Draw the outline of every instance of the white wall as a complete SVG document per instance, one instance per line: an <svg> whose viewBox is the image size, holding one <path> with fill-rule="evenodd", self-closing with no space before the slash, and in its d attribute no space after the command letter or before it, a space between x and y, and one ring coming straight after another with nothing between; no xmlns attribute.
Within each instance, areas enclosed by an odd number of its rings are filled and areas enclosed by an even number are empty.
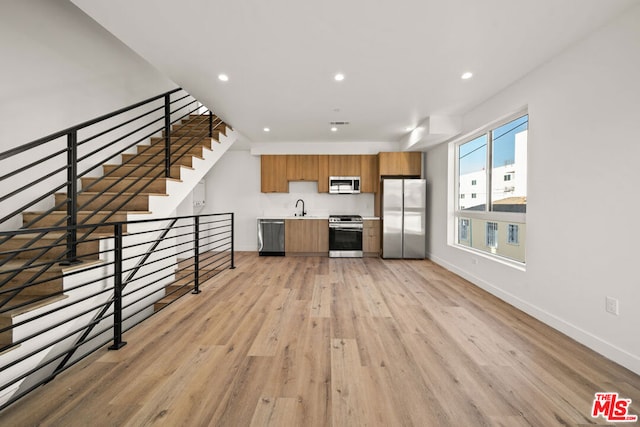
<svg viewBox="0 0 640 427"><path fill-rule="evenodd" d="M636 7L464 116L464 132L471 131L528 105L530 124L528 151L527 264L525 272L449 245L447 232L451 233L452 151L446 143L428 151L426 167L430 199L430 258L628 368L640 374L640 309L640 279L637 271L639 230L633 215L638 207L635 197L640 179L638 164L640 157L640 84L637 79L640 68L640 7ZM612 296L620 300L620 316L605 313L605 296Z"/></svg>
<svg viewBox="0 0 640 427"><path fill-rule="evenodd" d="M177 86L67 0L3 0L0 15L0 55L2 62L0 73L0 151L17 146L172 89Z"/></svg>
<svg viewBox="0 0 640 427"><path fill-rule="evenodd" d="M235 236L235 249L241 251L257 251L257 218L263 216L292 216L301 209L301 205L295 208L296 200L303 198L306 210L310 216L326 216L330 214L359 214L365 216L373 216L374 206L374 198L372 194L349 195L332 195L324 193L317 193L317 184L313 182L290 182L289 193L272 193L264 194L260 192L260 157L253 155L247 150L228 150L212 169L205 178L206 186L206 205L201 213L215 213L234 212L236 225Z"/></svg>

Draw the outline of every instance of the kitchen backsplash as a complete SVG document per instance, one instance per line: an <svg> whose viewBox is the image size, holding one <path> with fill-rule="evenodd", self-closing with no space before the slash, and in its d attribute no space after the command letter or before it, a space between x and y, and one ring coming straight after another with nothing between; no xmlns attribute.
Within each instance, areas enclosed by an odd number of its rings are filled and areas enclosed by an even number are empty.
<svg viewBox="0 0 640 427"><path fill-rule="evenodd" d="M364 216L373 216L374 210L374 195L370 193L349 195L318 193L317 188L317 182L289 182L289 193L260 193L260 205L262 209L261 216L291 216L302 211L300 203L296 209L295 204L298 199L304 199L305 209L308 216L327 216L331 214L358 214Z"/></svg>

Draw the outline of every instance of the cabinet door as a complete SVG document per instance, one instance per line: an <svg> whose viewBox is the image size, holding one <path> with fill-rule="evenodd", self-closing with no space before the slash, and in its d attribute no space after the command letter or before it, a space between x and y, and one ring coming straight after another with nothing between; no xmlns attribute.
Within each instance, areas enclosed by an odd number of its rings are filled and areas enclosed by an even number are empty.
<svg viewBox="0 0 640 427"><path fill-rule="evenodd" d="M316 233L316 245L315 252L325 255L328 255L329 249L329 235L328 220L311 220L315 223Z"/></svg>
<svg viewBox="0 0 640 427"><path fill-rule="evenodd" d="M290 255L301 254L328 254L328 220L312 219L287 219L285 222L285 252Z"/></svg>
<svg viewBox="0 0 640 427"><path fill-rule="evenodd" d="M361 169L360 173L361 179L361 193L374 193L377 191L378 171L378 163L376 155L361 155L360 157Z"/></svg>
<svg viewBox="0 0 640 427"><path fill-rule="evenodd" d="M379 166L379 176L421 176L422 156L422 152L382 152L378 154Z"/></svg>
<svg viewBox="0 0 640 427"><path fill-rule="evenodd" d="M370 255L378 255L380 251L380 220L365 220L363 226L363 253Z"/></svg>
<svg viewBox="0 0 640 427"><path fill-rule="evenodd" d="M318 156L314 155L287 155L287 181L318 181Z"/></svg>
<svg viewBox="0 0 640 427"><path fill-rule="evenodd" d="M318 193L329 193L329 187L329 155L318 155Z"/></svg>
<svg viewBox="0 0 640 427"><path fill-rule="evenodd" d="M265 193L276 192L288 193L288 183L286 174L287 166L287 160L285 155L261 155L261 192Z"/></svg>
<svg viewBox="0 0 640 427"><path fill-rule="evenodd" d="M329 176L360 176L361 170L360 159L360 155L331 155L329 158Z"/></svg>
<svg viewBox="0 0 640 427"><path fill-rule="evenodd" d="M285 219L285 254L293 254L305 251L305 243L306 239L305 232L305 224L306 220L298 219Z"/></svg>

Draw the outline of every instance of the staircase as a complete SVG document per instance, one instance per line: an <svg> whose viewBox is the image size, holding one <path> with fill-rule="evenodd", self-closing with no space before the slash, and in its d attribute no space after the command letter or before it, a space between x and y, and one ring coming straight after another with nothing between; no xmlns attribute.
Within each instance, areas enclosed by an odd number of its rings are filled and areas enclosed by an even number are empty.
<svg viewBox="0 0 640 427"><path fill-rule="evenodd" d="M226 138L231 129L223 123L215 125L213 138L196 136L208 130L209 122L200 115L191 115L172 128L171 147L172 159L175 163L171 168L171 178L160 177L164 172L165 138L152 137L149 144L138 144L135 154L122 154L122 164L103 164L104 177L81 178L81 187L88 190L79 192L77 199L79 224L125 221L132 215L144 214L147 219L154 216L150 208L150 199L155 198L170 198L167 183L183 184L182 176L185 172L193 174L195 159L204 162L220 144L220 139ZM20 291L18 295L11 299L11 305L17 308L0 313L0 328L10 325L15 316L62 299L64 267L58 264L66 248L60 245L63 237L57 233L48 233L44 236L35 233L17 236L0 245L0 253L9 252L24 248L14 259L0 266L0 278L7 276L4 272L22 269L3 286L15 287L25 283L44 266L47 270L40 273L36 285ZM34 211L22 213L24 226L31 228L64 226L67 216L64 202L67 197L66 193L55 193L56 210L46 213ZM83 262L98 261L99 239L112 236L113 226L104 226L92 230L87 241L79 242L77 255ZM30 249L29 241L37 239L39 247L52 246L38 261L43 266L20 269L42 249ZM0 348L12 343L11 331L0 332ZM173 210L182 200L174 200L169 209ZM176 298L183 294L167 292ZM172 292L176 286L172 284L167 287ZM205 175L207 171L200 170L198 175ZM164 299L163 306L172 300ZM49 298L43 298L48 295L56 295Z"/></svg>
<svg viewBox="0 0 640 427"><path fill-rule="evenodd" d="M14 394L42 380L31 380L27 374L48 360L47 352L37 350L28 340L37 335L41 336L39 344L51 342L50 349L71 346L78 335L78 322L89 322L98 313L97 308L81 311L82 303L107 304L111 294L90 293L79 285L97 274L113 275L114 258L109 251L114 245L114 223L165 218L171 214L237 138L235 132L217 117L209 114L186 114L179 122L139 143L102 165L102 176L78 176L78 193L71 211L68 194L60 191L44 195L53 199L53 208L22 211L22 229L13 233L0 232L0 375L0 406ZM195 274L187 265L194 263L188 258L175 265L165 255L167 265L175 267L180 273L164 275L161 280L149 275L149 280L164 288L163 292L151 290L157 302L151 302L152 311L157 311L191 290L185 275ZM63 228L73 210L79 224L74 256L70 256L67 236ZM123 256L130 272L152 243L142 241L137 247L131 246ZM63 325L56 320L58 307L61 311L72 309L82 312L74 319L75 325ZM158 227L157 223L136 222L134 231L123 224L123 233L148 232L150 227ZM204 268L199 274L200 281L211 277L203 256ZM12 375L22 379L9 386L2 385ZM171 163L166 163L167 139L170 143ZM47 368L48 376L55 369L54 364ZM0 160L7 159L6 152L0 154ZM114 286L105 282L100 289ZM215 267L210 267L213 272L220 271ZM7 178L10 174L6 173L0 180ZM1 216L10 210L4 208ZM170 128L170 138L165 137ZM0 202L9 199L5 195ZM170 177L165 176L168 168Z"/></svg>

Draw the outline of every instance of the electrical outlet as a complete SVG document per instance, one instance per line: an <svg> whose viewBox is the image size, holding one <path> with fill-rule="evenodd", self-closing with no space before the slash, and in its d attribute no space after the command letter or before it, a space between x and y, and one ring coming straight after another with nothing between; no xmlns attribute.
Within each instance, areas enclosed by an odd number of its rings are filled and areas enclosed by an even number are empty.
<svg viewBox="0 0 640 427"><path fill-rule="evenodd" d="M478 259L476 258L471 258L472 265L473 264L475 265L478 264Z"/></svg>
<svg viewBox="0 0 640 427"><path fill-rule="evenodd" d="M606 307L605 307L607 312L615 315L619 315L619 303L618 299L611 297L606 297Z"/></svg>

